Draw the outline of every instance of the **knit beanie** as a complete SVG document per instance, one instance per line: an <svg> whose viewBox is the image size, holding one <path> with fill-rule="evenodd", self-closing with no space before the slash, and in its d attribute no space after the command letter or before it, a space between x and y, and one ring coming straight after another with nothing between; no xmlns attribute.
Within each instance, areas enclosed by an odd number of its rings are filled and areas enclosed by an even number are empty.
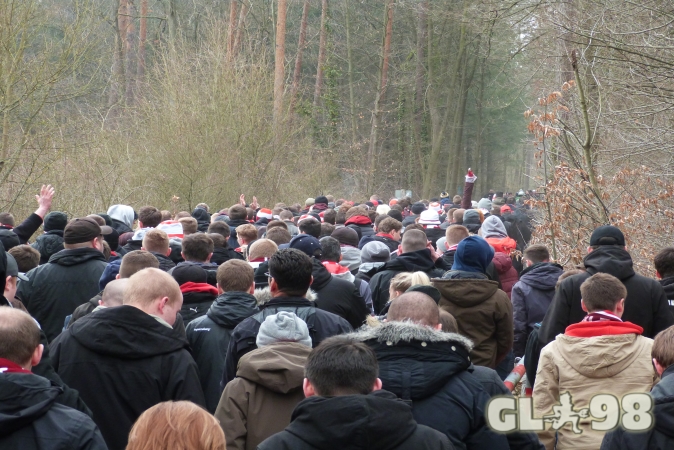
<svg viewBox="0 0 674 450"><path fill-rule="evenodd" d="M59 230L63 231L68 222L66 213L61 212L57 211L53 211L46 215L44 219L44 231L47 232L53 230Z"/></svg>
<svg viewBox="0 0 674 450"><path fill-rule="evenodd" d="M256 340L257 348L261 347L279 342L297 342L312 348L312 342L307 325L304 321L293 313L286 311L281 311L276 314L268 316L260 326Z"/></svg>
<svg viewBox="0 0 674 450"><path fill-rule="evenodd" d="M347 245L355 247L358 247L359 240L357 232L351 228L347 227L341 227L336 229L332 232L331 236L339 241L343 245Z"/></svg>
<svg viewBox="0 0 674 450"><path fill-rule="evenodd" d="M480 209L484 209L488 211L490 211L492 207L492 202L487 198L482 198L478 203L478 208Z"/></svg>
<svg viewBox="0 0 674 450"><path fill-rule="evenodd" d="M371 241L363 246L361 253L361 263L384 262L388 262L390 259L390 254L391 252L388 246L382 242L378 241ZM334 238L334 232L333 235Z"/></svg>

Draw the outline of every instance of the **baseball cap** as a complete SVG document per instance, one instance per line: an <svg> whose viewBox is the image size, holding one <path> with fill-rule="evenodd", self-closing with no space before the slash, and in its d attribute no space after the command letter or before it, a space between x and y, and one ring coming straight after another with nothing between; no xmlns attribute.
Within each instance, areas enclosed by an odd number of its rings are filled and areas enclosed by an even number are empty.
<svg viewBox="0 0 674 450"><path fill-rule="evenodd" d="M621 230L614 226L608 225L604 225L595 229L592 234L590 240L590 246L609 245L614 245L625 246L625 239Z"/></svg>
<svg viewBox="0 0 674 450"><path fill-rule="evenodd" d="M107 235L111 233L112 229L106 225L100 226L93 218L85 217L71 220L66 226L64 232L64 244L76 244L90 241L102 235Z"/></svg>
<svg viewBox="0 0 674 450"><path fill-rule="evenodd" d="M322 254L322 248L319 241L315 237L308 235L304 234L300 234L292 239L289 244L289 248L297 249L297 250L301 251L311 257L320 257Z"/></svg>
<svg viewBox="0 0 674 450"><path fill-rule="evenodd" d="M10 253L6 253L7 261L6 276L18 277L21 280L26 281L30 280L23 273L19 272L18 265L14 257Z"/></svg>

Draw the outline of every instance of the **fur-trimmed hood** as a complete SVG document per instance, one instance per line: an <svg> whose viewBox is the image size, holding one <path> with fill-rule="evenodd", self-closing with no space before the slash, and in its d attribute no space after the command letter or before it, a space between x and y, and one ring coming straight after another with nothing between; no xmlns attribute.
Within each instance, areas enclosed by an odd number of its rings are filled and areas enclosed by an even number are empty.
<svg viewBox="0 0 674 450"><path fill-rule="evenodd" d="M269 287L261 289L256 289L253 295L256 299L258 307L264 305L267 303L273 298ZM305 298L310 301L316 301L317 295L313 290L309 289L306 294Z"/></svg>
<svg viewBox="0 0 674 450"><path fill-rule="evenodd" d="M380 343L386 343L389 345L396 345L402 341L408 343L412 341L429 342L455 342L461 344L469 352L473 349L473 344L471 340L457 333L451 333L439 331L426 326L416 324L410 321L400 322L383 322L380 326L374 327L363 327L360 330L347 335L355 340L363 342L370 340L375 340Z"/></svg>

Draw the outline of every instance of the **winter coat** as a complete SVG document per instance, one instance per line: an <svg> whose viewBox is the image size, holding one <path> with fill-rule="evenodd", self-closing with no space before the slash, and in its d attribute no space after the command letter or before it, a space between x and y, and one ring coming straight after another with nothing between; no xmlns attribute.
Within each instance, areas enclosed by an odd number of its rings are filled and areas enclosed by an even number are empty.
<svg viewBox="0 0 674 450"><path fill-rule="evenodd" d="M229 223L230 229L230 237L228 241L228 246L233 249L239 247L239 242L238 244L237 237L236 228L241 225L250 223L244 219L230 219Z"/></svg>
<svg viewBox="0 0 674 450"><path fill-rule="evenodd" d="M258 446L258 450L316 450L321 449L382 450L449 450L455 448L442 433L417 423L414 418L410 406L391 393L380 389L367 395L350 395L331 397L312 396L300 402L293 412L292 421L285 430L270 437Z"/></svg>
<svg viewBox="0 0 674 450"><path fill-rule="evenodd" d="M225 248L219 247L214 248L212 256L210 261L215 264L220 265L230 260L246 260L243 256L235 251L229 247Z"/></svg>
<svg viewBox="0 0 674 450"><path fill-rule="evenodd" d="M0 232L6 235L6 239L7 239L14 244L11 246L5 245L5 249L9 250L13 246L27 243L30 238L39 228L43 222L43 218L32 212L25 220L18 225L14 227L4 225L0 225ZM4 238L0 241L5 242Z"/></svg>
<svg viewBox="0 0 674 450"><path fill-rule="evenodd" d="M160 253L154 252L150 252L158 259L159 263L159 269L163 271L167 272L174 268L176 265L169 257Z"/></svg>
<svg viewBox="0 0 674 450"><path fill-rule="evenodd" d="M119 234L120 236L125 233L134 231L132 229L135 215L133 208L127 205L113 205L108 210L107 214L110 216L112 223L111 227L115 229Z"/></svg>
<svg viewBox="0 0 674 450"><path fill-rule="evenodd" d="M674 314L674 277L663 278L659 281L665 292L668 302L670 311Z"/></svg>
<svg viewBox="0 0 674 450"><path fill-rule="evenodd" d="M674 316L669 308L666 295L661 285L655 280L634 273L631 255L623 248L618 246L600 246L583 258L586 272L565 278L557 290L543 321L539 333L539 340L544 345L554 340L557 335L563 333L567 326L581 321L586 314L581 307L580 285L588 278L596 273L607 273L621 280L627 290L627 295L622 319L641 326L645 337L654 338L656 334L674 324Z"/></svg>
<svg viewBox="0 0 674 450"><path fill-rule="evenodd" d="M424 231L427 236L427 239L432 243L433 247L437 249L437 245L436 244L438 239L445 237L446 231L439 227L433 228L425 228Z"/></svg>
<svg viewBox="0 0 674 450"><path fill-rule="evenodd" d="M439 307L452 314L457 322L460 334L465 336L473 342L474 346L470 354L471 360L474 364L495 368L513 347L513 316L512 305L506 294L498 288L498 283L488 280L485 275L452 271L453 279L433 279L432 283L440 292L442 297L439 303Z"/></svg>
<svg viewBox="0 0 674 450"><path fill-rule="evenodd" d="M125 449L127 438L133 424L144 411L161 402L171 400L189 400L201 406L205 404L197 366L189 352L189 344L180 332L164 325L151 316L133 306L125 305L98 311L81 319L59 337L51 346L52 364L64 382L78 391L85 402L93 411L95 423L99 426L110 450Z"/></svg>
<svg viewBox="0 0 674 450"><path fill-rule="evenodd" d="M256 339L261 323L269 316L281 311L289 311L294 313L306 323L314 347L328 337L352 331L352 328L346 320L335 314L320 309L311 301L305 298L293 297L275 297L268 300L263 298L271 295L269 290L264 290L256 293L260 311L239 323L233 331L228 346L221 388L235 378L238 362L243 355L257 348Z"/></svg>
<svg viewBox="0 0 674 450"><path fill-rule="evenodd" d="M514 356L523 356L528 338L535 324L542 321L555 293L555 287L559 276L563 273L563 269L560 265L552 263L536 263L523 271L518 282L514 285L511 295L511 300L513 305L514 327Z"/></svg>
<svg viewBox="0 0 674 450"><path fill-rule="evenodd" d="M361 250L356 247L342 245L341 248L342 259L340 262L341 265L347 268L354 273L358 271L361 263Z"/></svg>
<svg viewBox="0 0 674 450"><path fill-rule="evenodd" d="M63 230L52 230L42 235L38 236L35 242L30 246L40 252L40 259L39 264L42 265L47 263L51 256L64 249L63 242Z"/></svg>
<svg viewBox="0 0 674 450"><path fill-rule="evenodd" d="M223 373L228 344L233 330L240 322L259 311L255 297L249 294L241 292L228 292L220 295L211 306L205 315L195 319L186 326L186 334L195 360L199 369L200 380L206 401L206 408L211 413L215 412L221 393L220 382Z"/></svg>
<svg viewBox="0 0 674 450"><path fill-rule="evenodd" d="M368 310L369 314L373 314L373 310L371 290L368 282L354 275L345 267L333 262L324 261L323 265L333 277L353 283L360 295L363 299Z"/></svg>
<svg viewBox="0 0 674 450"><path fill-rule="evenodd" d="M106 450L107 447L99 429L90 417L83 413L59 403L61 388L45 378L26 371L28 373L18 373L10 372L0 373L0 448L22 450Z"/></svg>
<svg viewBox="0 0 674 450"><path fill-rule="evenodd" d="M189 282L180 286L183 297L183 304L180 312L186 326L193 320L206 314L218 295L218 290L214 287L207 283L195 283Z"/></svg>
<svg viewBox="0 0 674 450"><path fill-rule="evenodd" d="M513 266L512 259L508 256L502 253L496 252L492 261L500 280L500 287L508 296L510 299L513 286L518 282L518 275Z"/></svg>
<svg viewBox="0 0 674 450"><path fill-rule="evenodd" d="M641 327L625 322L602 321L598 322L583 322L571 325L541 351L533 392L534 417L552 414L554 405L560 402L560 395L568 392L571 396L575 411L587 407L592 397L599 393L612 395L621 400L624 394L643 392L647 393L651 390L656 376L651 360L652 340L641 336ZM557 449L598 449L605 432L592 430L590 424L592 417L580 419L579 426L583 434L574 434L569 423L557 431ZM548 429L537 434L548 450L554 449L555 430Z"/></svg>
<svg viewBox="0 0 674 450"><path fill-rule="evenodd" d="M67 327L71 327L76 321L94 311L99 305L99 301L102 300L102 291L87 302L77 307L72 314L71 318L68 322Z"/></svg>
<svg viewBox="0 0 674 450"><path fill-rule="evenodd" d="M316 307L337 315L347 320L353 329L357 329L364 323L369 312L364 299L360 294L354 283L346 280L335 277L329 272L319 260L312 258L313 266L312 277L313 275L313 281L311 285L312 290L316 292L317 296L315 303Z"/></svg>
<svg viewBox="0 0 674 450"><path fill-rule="evenodd" d="M654 428L646 432L626 432L623 428L619 427L605 435L602 443L601 450L630 450L634 449L645 450L662 450L674 448L674 366L670 366L664 371L660 382L656 384L651 392L654 402L653 414L655 419Z"/></svg>
<svg viewBox="0 0 674 450"><path fill-rule="evenodd" d="M357 232L359 242L363 237L370 236L375 236L375 232L373 228L372 223L368 217L364 216L353 216L345 221L345 226L353 229Z"/></svg>
<svg viewBox="0 0 674 450"><path fill-rule="evenodd" d="M118 255L122 256L133 251L141 250L142 246L142 239L135 240L132 238L127 241L127 243L118 250Z"/></svg>
<svg viewBox="0 0 674 450"><path fill-rule="evenodd" d="M403 227L407 227L409 225L416 223L416 219L419 218L420 215L416 214L410 214L410 215L404 218L402 223Z"/></svg>
<svg viewBox="0 0 674 450"><path fill-rule="evenodd" d="M370 283L372 276L377 273L378 269L386 263L384 262L376 262L372 263L362 263L358 271L355 275L355 278L365 281Z"/></svg>
<svg viewBox="0 0 674 450"><path fill-rule="evenodd" d="M397 241L387 236L384 236L380 234L375 235L371 240L381 242L383 243L389 247L390 252L395 252L397 251L401 241ZM359 247L362 249L362 246Z"/></svg>
<svg viewBox="0 0 674 450"><path fill-rule="evenodd" d="M389 301L389 289L391 279L397 274L403 272L410 272L421 271L427 274L430 278L439 277L444 273L444 263L441 258L436 262L432 261L430 250L426 249L404 253L380 267L370 280L370 286L372 293L374 309L376 314L379 314L382 309Z"/></svg>
<svg viewBox="0 0 674 450"><path fill-rule="evenodd" d="M526 212L519 210L515 210L515 212L511 214L506 214L502 216L504 223L510 224L506 228L508 232L508 236L516 241L518 250L523 251L528 245L532 235L530 219Z"/></svg>
<svg viewBox="0 0 674 450"><path fill-rule="evenodd" d="M39 266L27 273L28 281L20 281L16 295L24 304L29 312L40 324L50 342L60 333L63 327L65 317L70 314L80 305L86 302L99 292L99 280L106 266L104 255L98 250L92 248L65 249L52 256L47 264Z"/></svg>
<svg viewBox="0 0 674 450"><path fill-rule="evenodd" d="M188 261L184 261L177 264L176 267L187 265L196 265L202 268L208 272L208 277L207 281L211 286L216 287L217 283L217 273L218 265L211 263L207 263ZM172 275L173 268L167 272Z"/></svg>
<svg viewBox="0 0 674 450"><path fill-rule="evenodd" d="M456 448L474 449L507 450L508 444L505 436L490 432L485 421L487 404L491 398L481 384L468 370L472 366L468 356L473 343L459 334L438 331L426 326L402 322L387 322L378 327L365 329L350 335L354 339L365 343L376 353L379 364L379 377L385 390L394 393L398 398L411 403L414 419L420 424L428 426L445 434Z"/></svg>
<svg viewBox="0 0 674 450"><path fill-rule="evenodd" d="M255 450L260 443L269 437L284 430L290 423L291 415L297 404L305 398L303 390L304 370L311 348L296 342L279 342L255 350L241 357L237 371L237 377L227 384L214 415L221 423L227 442L227 450Z"/></svg>

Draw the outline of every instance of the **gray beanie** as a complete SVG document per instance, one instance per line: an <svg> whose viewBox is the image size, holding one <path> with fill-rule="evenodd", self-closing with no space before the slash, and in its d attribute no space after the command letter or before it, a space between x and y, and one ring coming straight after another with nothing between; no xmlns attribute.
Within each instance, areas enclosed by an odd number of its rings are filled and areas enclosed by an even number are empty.
<svg viewBox="0 0 674 450"><path fill-rule="evenodd" d="M390 259L390 254L391 252L388 246L382 242L378 241L371 241L364 245L361 251L361 263L384 262L388 262Z"/></svg>
<svg viewBox="0 0 674 450"><path fill-rule="evenodd" d="M492 202L487 198L482 198L478 203L478 208L481 209L485 209L488 211L490 211L492 207Z"/></svg>
<svg viewBox="0 0 674 450"><path fill-rule="evenodd" d="M292 312L281 311L274 315L268 316L260 326L256 341L257 347L261 347L279 342L297 342L312 348L312 341L306 323Z"/></svg>

